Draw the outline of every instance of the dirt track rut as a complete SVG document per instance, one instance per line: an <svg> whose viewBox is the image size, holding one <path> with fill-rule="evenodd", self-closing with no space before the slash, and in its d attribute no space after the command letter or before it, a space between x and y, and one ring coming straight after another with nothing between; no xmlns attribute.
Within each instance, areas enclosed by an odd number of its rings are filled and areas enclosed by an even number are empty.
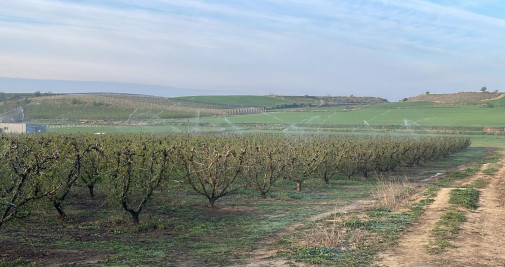
<svg viewBox="0 0 505 267"><path fill-rule="evenodd" d="M440 191L434 201L425 211L416 224L410 227L403 235L395 246L379 255L381 259L374 265L379 266L407 266L411 267L430 266L505 266L505 208L503 204L503 195L501 191L504 186L505 172L505 157L496 166L501 166L500 170L492 176L487 176L482 173L489 165L484 165L480 172L474 176L460 182L457 186L471 183L477 179L488 180L489 184L485 188L479 189L480 193L479 206L477 210L466 212L467 221L463 223L457 238L451 241L456 247L439 254L429 254L426 248L431 230L449 205L448 201L451 188L445 188Z"/></svg>

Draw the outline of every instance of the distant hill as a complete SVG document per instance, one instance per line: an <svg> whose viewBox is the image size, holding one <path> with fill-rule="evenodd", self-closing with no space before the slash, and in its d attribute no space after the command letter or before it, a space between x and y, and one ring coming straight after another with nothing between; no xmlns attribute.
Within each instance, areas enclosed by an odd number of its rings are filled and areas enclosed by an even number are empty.
<svg viewBox="0 0 505 267"><path fill-rule="evenodd" d="M108 93L74 94L42 94L38 93L29 95L25 94L17 97L12 95L4 101L0 103L0 112L5 114L21 107L24 111L24 116L25 120L45 120L68 121L96 120L117 121L138 121L179 118L193 118L196 116L206 117L211 116L217 116L238 115L263 112L265 108L257 107L247 107L243 108L231 107L220 105L177 100L172 98L141 95Z"/></svg>
<svg viewBox="0 0 505 267"><path fill-rule="evenodd" d="M312 96L307 95L303 96L273 96L276 98L286 100L305 103L310 103L311 105L324 106L336 106L359 105L370 105L384 103L388 102L386 99L377 97L368 97L346 96Z"/></svg>
<svg viewBox="0 0 505 267"><path fill-rule="evenodd" d="M109 92L119 92L133 94L145 94L172 97L178 96L199 95L208 93L207 91L203 90L184 88L180 88L156 85L119 82L85 81L54 80L46 79L36 79L16 78L0 77L0 92L34 92L39 91L44 93L49 92L56 94L83 93L96 92L106 93ZM223 91L215 93L223 94L230 93Z"/></svg>
<svg viewBox="0 0 505 267"><path fill-rule="evenodd" d="M228 116L261 113L270 110L303 107L321 107L345 105L367 105L388 102L384 99L369 97L332 97L310 96L245 96L241 95L180 97L174 98L132 94L102 93L72 94L53 94L36 92L22 94L0 93L0 117L9 118L16 112L27 121L93 121L146 122L152 122L161 119L188 118L218 116Z"/></svg>
<svg viewBox="0 0 505 267"><path fill-rule="evenodd" d="M458 92L460 93L448 94L425 94L414 97L408 98L407 101L412 102L422 101L442 103L450 103L465 102L493 100L499 99L504 97L505 95L504 93L493 92Z"/></svg>
<svg viewBox="0 0 505 267"><path fill-rule="evenodd" d="M258 107L264 107L270 109L304 107L327 107L336 106L359 105L367 105L383 103L387 102L387 100L382 98L372 97L339 96L311 96L307 95L303 96L282 96L278 95L260 96L230 95L232 96L205 96L183 97L178 97L173 99L187 101L195 103L202 103L220 105L232 107L245 107L249 106Z"/></svg>

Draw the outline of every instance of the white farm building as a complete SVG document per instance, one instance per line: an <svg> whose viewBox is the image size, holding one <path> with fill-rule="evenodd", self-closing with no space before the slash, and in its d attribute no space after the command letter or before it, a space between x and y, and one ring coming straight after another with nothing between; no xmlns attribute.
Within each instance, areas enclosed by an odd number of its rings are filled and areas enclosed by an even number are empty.
<svg viewBox="0 0 505 267"><path fill-rule="evenodd" d="M23 123L0 123L0 133L35 133L46 132L46 126L44 125L31 124Z"/></svg>

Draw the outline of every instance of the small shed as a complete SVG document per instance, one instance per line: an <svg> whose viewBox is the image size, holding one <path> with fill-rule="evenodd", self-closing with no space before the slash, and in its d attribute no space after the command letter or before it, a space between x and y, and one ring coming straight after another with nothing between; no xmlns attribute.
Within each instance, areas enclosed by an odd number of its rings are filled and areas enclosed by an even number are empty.
<svg viewBox="0 0 505 267"><path fill-rule="evenodd" d="M45 125L32 124L22 123L0 123L0 132L7 133L37 133L46 132L47 128Z"/></svg>

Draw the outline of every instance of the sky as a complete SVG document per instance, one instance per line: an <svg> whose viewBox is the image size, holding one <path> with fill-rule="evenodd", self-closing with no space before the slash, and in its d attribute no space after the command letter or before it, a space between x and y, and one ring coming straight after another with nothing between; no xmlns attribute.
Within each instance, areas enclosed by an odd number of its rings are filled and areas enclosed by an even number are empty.
<svg viewBox="0 0 505 267"><path fill-rule="evenodd" d="M425 93L449 93L463 91L478 91L485 85L489 91L505 91L505 1L499 0L462 1L440 0L218 0L0 0L0 78L0 91L14 91L33 90L37 80L86 81L90 91L99 91L100 83L139 84L153 85L138 93L165 96L187 95L196 92L200 94L244 94L265 95L270 94L289 95L378 96L393 101ZM14 86L14 82L29 78L33 87ZM67 82L67 88L50 88L44 87L43 91L73 91ZM112 90L122 90L116 86Z"/></svg>

